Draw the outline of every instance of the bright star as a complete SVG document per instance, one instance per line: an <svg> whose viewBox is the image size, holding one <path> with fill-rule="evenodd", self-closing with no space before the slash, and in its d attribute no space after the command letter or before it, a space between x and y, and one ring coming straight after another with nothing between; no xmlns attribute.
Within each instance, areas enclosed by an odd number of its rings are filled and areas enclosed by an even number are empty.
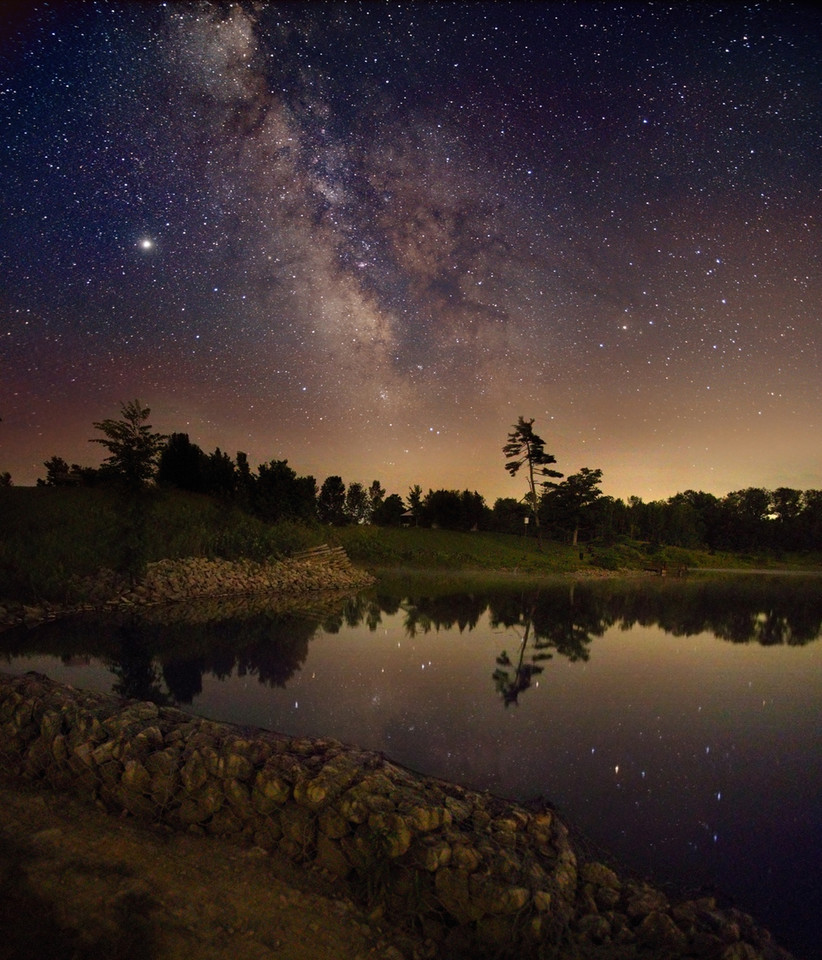
<svg viewBox="0 0 822 960"><path fill-rule="evenodd" d="M153 240L149 238L144 238L139 241L139 245L141 249L147 251L153 249L154 245L155 245Z"/></svg>

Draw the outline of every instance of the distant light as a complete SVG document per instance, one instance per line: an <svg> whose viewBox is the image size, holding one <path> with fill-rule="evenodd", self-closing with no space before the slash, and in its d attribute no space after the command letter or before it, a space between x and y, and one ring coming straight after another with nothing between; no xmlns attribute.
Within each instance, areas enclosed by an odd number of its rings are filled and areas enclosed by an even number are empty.
<svg viewBox="0 0 822 960"><path fill-rule="evenodd" d="M139 241L140 248L147 251L153 249L155 245L153 240L149 238L144 238Z"/></svg>

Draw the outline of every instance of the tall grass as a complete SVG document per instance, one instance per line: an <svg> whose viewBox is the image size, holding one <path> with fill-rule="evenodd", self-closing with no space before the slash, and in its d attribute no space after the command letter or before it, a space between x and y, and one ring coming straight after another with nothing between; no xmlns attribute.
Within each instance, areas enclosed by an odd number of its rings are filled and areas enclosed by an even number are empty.
<svg viewBox="0 0 822 960"><path fill-rule="evenodd" d="M121 569L124 544L123 501L117 491L100 488L39 488L0 488L0 598L34 602L45 600L64 602L76 599L72 594L72 580L93 575L103 568ZM231 506L206 497L180 492L151 491L144 502L140 549L143 562L191 556L221 557L231 559L246 557L261 561L286 556L294 551L323 541L320 529L298 524L268 525Z"/></svg>

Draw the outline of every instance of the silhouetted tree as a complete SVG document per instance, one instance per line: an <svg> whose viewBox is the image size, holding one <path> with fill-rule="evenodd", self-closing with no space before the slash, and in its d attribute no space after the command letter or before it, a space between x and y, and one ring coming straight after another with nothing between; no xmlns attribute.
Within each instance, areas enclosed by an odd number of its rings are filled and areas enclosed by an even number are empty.
<svg viewBox="0 0 822 960"><path fill-rule="evenodd" d="M157 473L157 482L193 492L204 492L206 487L206 474L208 458L199 446L191 442L187 433L171 433L160 454Z"/></svg>
<svg viewBox="0 0 822 960"><path fill-rule="evenodd" d="M379 481L375 479L372 482L368 490L368 508L367 521L373 522L374 515L379 509L385 498L386 490L381 485Z"/></svg>
<svg viewBox="0 0 822 960"><path fill-rule="evenodd" d="M579 473L571 475L561 483L556 485L553 490L543 495L542 504L545 513L561 526L572 531L572 545L577 546L580 526L586 516L586 510L603 494L598 487L602 478L602 470L583 467Z"/></svg>
<svg viewBox="0 0 822 960"><path fill-rule="evenodd" d="M526 420L520 416L512 432L508 434L508 443L502 448L507 461L505 468L514 478L522 467L526 467L528 486L528 501L534 520L538 543L541 549L541 534L539 522L538 499L536 488L537 482L536 477L561 478L562 473L549 469L550 464L556 463L555 457L544 450L544 440L533 431L534 419ZM542 488L555 485L549 480L543 480L538 482Z"/></svg>
<svg viewBox="0 0 822 960"><path fill-rule="evenodd" d="M490 513L482 496L476 491L471 492L464 490L460 495L463 525L465 529L474 530L484 529L486 525L486 518Z"/></svg>
<svg viewBox="0 0 822 960"><path fill-rule="evenodd" d="M233 497L237 491L238 483L238 474L234 463L228 454L223 452L217 447L206 459L204 474L205 481L204 486L207 493L226 499Z"/></svg>
<svg viewBox="0 0 822 960"><path fill-rule="evenodd" d="M254 513L270 523L285 519L309 521L316 518L316 483L313 477L298 477L295 471L288 466L287 460L277 461L273 460L269 464L260 464L254 494L253 507Z"/></svg>
<svg viewBox="0 0 822 960"><path fill-rule="evenodd" d="M152 431L148 419L151 409L142 405L138 399L121 405L122 420L107 419L93 424L105 437L90 440L103 446L110 452L99 472L101 478L115 480L121 498L118 510L118 522L120 526L116 539L120 550L120 556L117 565L120 571L127 574L132 584L141 575L147 562L146 533L147 517L150 505L147 488L155 474L159 457L166 439L163 435Z"/></svg>
<svg viewBox="0 0 822 960"><path fill-rule="evenodd" d="M801 526L802 548L809 550L822 550L822 490L811 490L803 491L802 502Z"/></svg>
<svg viewBox="0 0 822 960"><path fill-rule="evenodd" d="M781 550L789 550L796 549L801 543L801 533L802 491L785 487L780 487L773 491L772 504L772 511L775 523L774 532L775 546Z"/></svg>
<svg viewBox="0 0 822 960"><path fill-rule="evenodd" d="M255 480L251 472L246 452L238 451L236 457L237 478L236 487L236 496L238 504L245 509L249 509L253 500Z"/></svg>
<svg viewBox="0 0 822 960"><path fill-rule="evenodd" d="M65 486L69 485L73 482L70 476L70 470L69 465L65 459L55 455L48 460L43 462L46 469L46 476L44 480L37 479L37 486Z"/></svg>
<svg viewBox="0 0 822 960"><path fill-rule="evenodd" d="M429 489L422 502L422 514L421 518L426 526L438 528L457 530L462 528L462 509L459 491L442 489L436 490Z"/></svg>
<svg viewBox="0 0 822 960"><path fill-rule="evenodd" d="M747 488L729 493L722 499L722 511L725 522L725 546L731 549L753 549L765 547L770 538L770 530L765 527L771 510L771 494L763 488Z"/></svg>
<svg viewBox="0 0 822 960"><path fill-rule="evenodd" d="M380 526L400 526L406 509L401 497L396 494L391 494L385 499L375 511L372 517L372 522Z"/></svg>
<svg viewBox="0 0 822 960"><path fill-rule="evenodd" d="M438 489L440 490L429 490L422 503L421 516L424 525L454 530L470 530L484 525L486 515L489 513L481 495L475 492Z"/></svg>
<svg viewBox="0 0 822 960"><path fill-rule="evenodd" d="M419 525L420 518L422 514L422 508L423 490L419 484L416 484L410 488L408 498L408 505L413 517L415 526Z"/></svg>
<svg viewBox="0 0 822 960"><path fill-rule="evenodd" d="M155 475L158 460L166 438L161 434L152 432L151 425L147 423L151 410L138 400L121 403L121 420L108 419L93 423L94 428L105 434L104 438L93 438L90 442L99 443L109 451L101 470L131 486L140 487L149 482Z"/></svg>
<svg viewBox="0 0 822 960"><path fill-rule="evenodd" d="M82 467L77 464L69 465L63 458L55 456L44 462L47 471L45 479L37 478L36 486L64 486L93 485L100 475L100 471L91 467Z"/></svg>
<svg viewBox="0 0 822 960"><path fill-rule="evenodd" d="M345 506L346 489L341 477L334 475L326 478L321 487L317 502L317 512L321 522L337 526L344 525L346 521Z"/></svg>
<svg viewBox="0 0 822 960"><path fill-rule="evenodd" d="M348 521L354 524L359 524L364 522L367 516L369 507L369 499L368 494L363 485L358 482L351 482L348 487L345 500L345 513Z"/></svg>
<svg viewBox="0 0 822 960"><path fill-rule="evenodd" d="M491 515L491 528L498 532L517 534L525 533L525 518L529 516L530 510L523 501L508 497L510 498L499 498L495 501Z"/></svg>

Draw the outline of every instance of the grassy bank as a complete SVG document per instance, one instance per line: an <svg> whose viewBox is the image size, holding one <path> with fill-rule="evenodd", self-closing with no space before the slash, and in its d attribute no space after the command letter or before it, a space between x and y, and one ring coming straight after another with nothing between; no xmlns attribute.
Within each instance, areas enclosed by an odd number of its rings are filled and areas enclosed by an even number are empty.
<svg viewBox="0 0 822 960"><path fill-rule="evenodd" d="M128 528L123 501L115 491L95 488L12 488L0 491L0 597L28 602L44 600L72 602L71 578L91 576L101 568L122 569L124 549L135 536ZM287 556L296 550L323 542L323 531L293 524L266 525L235 507L204 496L174 491L153 491L142 505L143 520L136 547L144 562L195 556L261 560Z"/></svg>
<svg viewBox="0 0 822 960"><path fill-rule="evenodd" d="M680 567L708 569L818 569L822 564L822 557L770 556L763 554L736 554L679 548L623 539L611 543L593 542L574 547L565 543L545 540L540 551L535 539L506 534L448 531L444 530L379 528L363 526L334 529L327 532L327 540L344 546L354 562L370 568L408 567L426 570L497 570L520 574L547 575L586 571L611 572L656 569L664 565L671 573Z"/></svg>
<svg viewBox="0 0 822 960"><path fill-rule="evenodd" d="M323 542L344 546L353 562L368 569L409 568L426 571L502 571L508 574L538 576L586 571L640 570L665 564L670 571L681 566L707 568L800 568L820 564L820 558L783 558L718 554L626 541L608 544L590 543L577 548L548 540L539 551L536 539L504 534L361 526L332 528L319 525L265 524L231 505L203 496L175 491L154 491L147 496L140 512L144 520L137 534L129 526L126 506L114 491L95 488L8 488L0 490L0 598L31 602L45 600L73 602L71 578L91 576L101 568L122 569L126 547L137 551L142 562L197 556L260 560L275 559Z"/></svg>

